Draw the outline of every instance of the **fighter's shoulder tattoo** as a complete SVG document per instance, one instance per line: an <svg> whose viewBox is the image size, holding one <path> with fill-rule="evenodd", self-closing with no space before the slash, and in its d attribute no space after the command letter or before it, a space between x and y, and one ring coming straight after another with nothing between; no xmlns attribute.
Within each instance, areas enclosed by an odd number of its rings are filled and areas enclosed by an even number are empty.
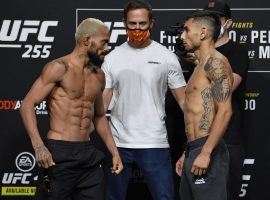
<svg viewBox="0 0 270 200"><path fill-rule="evenodd" d="M204 67L204 69L211 81L211 89L212 95L214 99L215 100L219 102L226 101L229 97L232 91L231 75L231 71L230 70L226 65L223 59L210 57L207 61Z"/></svg>
<svg viewBox="0 0 270 200"><path fill-rule="evenodd" d="M68 66L62 59L58 59L54 61L64 66L66 70L68 70Z"/></svg>

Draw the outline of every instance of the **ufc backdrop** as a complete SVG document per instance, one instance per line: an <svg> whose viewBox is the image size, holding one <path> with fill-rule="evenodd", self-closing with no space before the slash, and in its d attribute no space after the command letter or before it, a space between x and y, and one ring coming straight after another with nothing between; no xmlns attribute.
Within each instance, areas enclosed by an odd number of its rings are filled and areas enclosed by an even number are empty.
<svg viewBox="0 0 270 200"><path fill-rule="evenodd" d="M40 183L42 172L36 165L32 147L19 115L19 109L23 98L48 61L67 54L73 50L75 42L74 35L76 27L84 18L91 17L99 18L107 24L111 31L110 44L112 49L126 40L126 34L122 21L122 9L125 1L116 1L102 0L96 1L76 0L55 1L51 0L39 1L35 0L21 1L10 0L1 3L0 36L1 73L0 84L0 121L1 125L0 138L0 180L1 194L0 199L33 199L37 187ZM269 26L270 8L270 2L260 0L254 1L248 0L234 1L227 1L231 7L234 21L230 35L231 39L247 47L250 60L250 67L248 75L245 103L245 136L246 158L244 162L244 170L242 186L240 197L246 200L270 200L270 195L268 189L270 161L270 150L269 117L268 119L270 96L269 90L270 80L270 30ZM182 23L187 13L197 8L201 8L206 4L207 0L171 1L165 1L159 0L150 2L154 10L153 14L155 21L155 25L152 31L152 38L168 47L172 52L175 39L165 34L166 29L177 22ZM135 168L128 192L128 199L151 199L140 171ZM40 133L44 138L49 128L46 100L36 107L36 111Z"/></svg>

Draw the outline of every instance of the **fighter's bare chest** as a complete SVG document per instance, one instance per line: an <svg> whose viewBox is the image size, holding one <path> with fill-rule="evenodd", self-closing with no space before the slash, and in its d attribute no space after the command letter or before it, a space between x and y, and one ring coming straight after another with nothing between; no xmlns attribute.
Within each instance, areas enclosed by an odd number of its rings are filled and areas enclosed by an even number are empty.
<svg viewBox="0 0 270 200"><path fill-rule="evenodd" d="M204 70L202 67L196 67L191 77L190 78L186 87L186 94L199 93L206 88L210 86L210 83Z"/></svg>
<svg viewBox="0 0 270 200"><path fill-rule="evenodd" d="M66 76L61 82L61 86L69 97L72 98L83 98L86 100L91 100L96 97L97 94L101 91L102 87L102 85L100 81L96 76L91 73L87 72L83 72L79 73L77 72L73 72L75 73L70 73L66 75Z"/></svg>

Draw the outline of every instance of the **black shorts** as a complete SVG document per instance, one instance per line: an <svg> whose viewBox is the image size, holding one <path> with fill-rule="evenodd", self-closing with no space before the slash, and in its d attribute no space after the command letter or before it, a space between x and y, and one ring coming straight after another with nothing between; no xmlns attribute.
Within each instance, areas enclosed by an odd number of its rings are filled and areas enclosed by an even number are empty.
<svg viewBox="0 0 270 200"><path fill-rule="evenodd" d="M207 136L190 142L187 144L187 148L185 156L184 164L182 173L180 189L180 196L182 200L227 200L226 186L227 182L228 171L229 165L229 156L228 151L226 145L222 139L211 154L211 160L209 166L205 175L200 176L196 176L191 173L192 164L200 152L203 146L207 139Z"/></svg>
<svg viewBox="0 0 270 200"><path fill-rule="evenodd" d="M62 141L47 139L47 147L52 154L53 159L56 164L47 170L49 183L45 184L50 190L48 193L48 200L67 200L71 199L78 200L90 199L95 200L101 200L105 199L105 187L103 170L100 163L104 157L103 153L96 149L90 141L84 142L78 142Z"/></svg>

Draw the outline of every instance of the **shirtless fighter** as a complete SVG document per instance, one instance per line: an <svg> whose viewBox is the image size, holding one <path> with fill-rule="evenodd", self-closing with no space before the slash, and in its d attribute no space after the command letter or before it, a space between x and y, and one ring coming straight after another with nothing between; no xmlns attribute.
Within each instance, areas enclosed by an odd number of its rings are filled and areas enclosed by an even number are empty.
<svg viewBox="0 0 270 200"><path fill-rule="evenodd" d="M34 149L37 162L40 167L48 168L48 174L50 182L50 199L60 200L73 199L91 199L100 200L104 199L104 176L100 163L104 155L95 148L90 140L90 133L95 129L99 134L105 143L112 155L113 159L112 173L120 173L123 167L118 151L115 144L105 115L102 97L102 92L105 85L105 77L103 71L95 66L100 66L108 50L109 31L105 24L98 19L88 18L81 22L76 31L76 45L74 50L70 54L52 61L45 66L40 76L35 82L26 96L20 109L22 118ZM50 119L50 129L47 135L46 146L44 144L38 130L34 107L47 97L48 103L48 107Z"/></svg>
<svg viewBox="0 0 270 200"><path fill-rule="evenodd" d="M231 103L231 95L233 79L231 68L227 58L214 49L214 41L218 34L216 32L220 23L219 19L206 11L197 11L188 16L184 24L183 31L181 35L186 51L194 52L199 62L195 68L186 88L186 96L183 109L185 121L186 133L188 141L185 157L183 156L178 160L184 159L184 165L178 165L177 173L182 174L180 192L181 199L186 200L226 200L226 182L229 163L229 159L227 149L222 137L232 114Z"/></svg>

